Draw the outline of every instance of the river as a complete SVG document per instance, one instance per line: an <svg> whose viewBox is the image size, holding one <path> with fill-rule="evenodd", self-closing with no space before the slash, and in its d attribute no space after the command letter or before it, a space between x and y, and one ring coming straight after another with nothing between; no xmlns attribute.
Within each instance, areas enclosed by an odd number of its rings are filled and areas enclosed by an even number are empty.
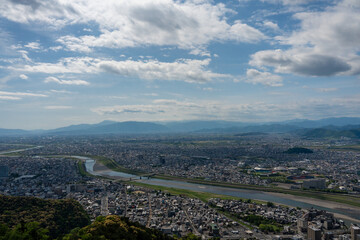
<svg viewBox="0 0 360 240"><path fill-rule="evenodd" d="M6 154L17 153L30 150L35 149L42 148L42 146L34 146L36 147L31 147L23 149L19 149L15 150L4 151L0 152L0 155Z"/></svg>
<svg viewBox="0 0 360 240"><path fill-rule="evenodd" d="M319 205L313 204L308 203L287 198L285 194L281 196L276 196L270 193L260 191L239 189L232 188L198 184L172 180L167 180L152 178L148 179L143 177L141 178L136 175L113 171L109 169L100 171L94 171L94 166L96 161L92 159L87 157L77 156L72 156L80 159L85 160L86 171L94 175L101 176L120 177L129 179L148 184L153 185L196 191L206 192L237 197L248 199L253 199L272 202L286 205L295 207L299 207L309 209L313 207L314 208L342 215L358 220L357 223L360 223L360 211L354 211L349 209L337 208L330 208L321 206L321 201L319 201ZM344 220L347 224L350 222L345 219Z"/></svg>

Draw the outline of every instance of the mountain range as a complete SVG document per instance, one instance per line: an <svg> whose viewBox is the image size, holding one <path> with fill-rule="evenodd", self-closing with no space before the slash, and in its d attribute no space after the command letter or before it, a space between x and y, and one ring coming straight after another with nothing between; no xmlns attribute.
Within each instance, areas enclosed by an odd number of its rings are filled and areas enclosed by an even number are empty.
<svg viewBox="0 0 360 240"><path fill-rule="evenodd" d="M225 121L189 121L167 122L138 122L134 121L116 122L107 120L96 124L84 124L74 125L48 130L36 130L6 129L0 128L0 136L15 136L38 135L61 135L63 136L78 135L123 134L121 135L136 134L159 134L182 133L234 133L234 134L255 132L266 133L286 133L290 132L310 137L320 136L325 137L338 136L353 137L360 137L358 133L360 126L360 118L350 117L345 117L341 118L329 118L317 120L297 119L288 121L278 122L252 123Z"/></svg>

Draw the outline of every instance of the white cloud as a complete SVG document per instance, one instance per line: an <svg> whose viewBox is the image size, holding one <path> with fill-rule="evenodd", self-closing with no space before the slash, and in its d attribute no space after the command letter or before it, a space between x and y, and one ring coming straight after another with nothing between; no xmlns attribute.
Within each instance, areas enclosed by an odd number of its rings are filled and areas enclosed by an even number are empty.
<svg viewBox="0 0 360 240"><path fill-rule="evenodd" d="M20 78L24 80L28 79L28 76L24 74L22 74L18 76L20 77Z"/></svg>
<svg viewBox="0 0 360 240"><path fill-rule="evenodd" d="M208 88L202 88L202 90L211 92L215 90L214 89L210 87L206 87Z"/></svg>
<svg viewBox="0 0 360 240"><path fill-rule="evenodd" d="M18 53L20 53L23 59L29 62L33 62L32 61L28 56L28 52L24 50L18 50Z"/></svg>
<svg viewBox="0 0 360 240"><path fill-rule="evenodd" d="M320 92L333 92L338 90L338 88L318 88L317 90Z"/></svg>
<svg viewBox="0 0 360 240"><path fill-rule="evenodd" d="M118 105L114 106L100 107L92 109L92 111L101 115L111 115L118 114L130 116L135 119L138 117L142 117L148 115L154 115L153 118L166 118L170 117L180 116L186 112L185 116L189 116L193 114L196 114L198 110L204 108L204 106L200 104L193 103L193 102L173 100L174 99L157 99L153 100L151 104L135 105Z"/></svg>
<svg viewBox="0 0 360 240"><path fill-rule="evenodd" d="M24 97L48 97L47 95L43 94L36 93L24 92L14 92L0 91L0 100L20 100Z"/></svg>
<svg viewBox="0 0 360 240"><path fill-rule="evenodd" d="M102 61L98 63L99 68L103 71L130 77L137 77L142 79L153 80L175 80L189 82L196 82L198 83L207 82L217 78L226 78L231 76L223 74L214 73L209 70L206 70L205 67L210 63L210 59L200 60L191 60L188 59L184 60L180 60L173 62L160 62L156 60L140 61L133 61L129 60L125 61Z"/></svg>
<svg viewBox="0 0 360 240"><path fill-rule="evenodd" d="M263 22L263 25L266 27L271 29L275 31L279 31L279 27L278 24L275 23L267 20Z"/></svg>
<svg viewBox="0 0 360 240"><path fill-rule="evenodd" d="M261 84L274 87L278 87L283 85L282 81L282 77L277 75L272 74L268 72L261 72L255 69L247 69L246 75L246 79L245 81L250 83L257 84Z"/></svg>
<svg viewBox="0 0 360 240"><path fill-rule="evenodd" d="M274 4L280 4L278 3L285 5L300 5L316 1L314 0L261 0L262 2L266 2Z"/></svg>
<svg viewBox="0 0 360 240"><path fill-rule="evenodd" d="M25 47L33 50L37 50L41 48L40 44L37 42L31 42L23 46Z"/></svg>
<svg viewBox="0 0 360 240"><path fill-rule="evenodd" d="M250 65L255 66L261 68L265 66L275 67L275 72L284 73L293 73L301 75L312 76L330 76L342 73L345 73L351 69L351 66L347 63L345 59L327 54L318 54L306 51L305 50L301 51L298 49L285 51L279 49L275 50L270 50L260 51L256 53L251 56Z"/></svg>
<svg viewBox="0 0 360 240"><path fill-rule="evenodd" d="M69 4L62 1L52 0L45 1L33 0L22 1L14 0L4 0L0 6L0 15L14 22L27 23L39 21L55 26L60 27L73 22L79 21L79 16L75 9Z"/></svg>
<svg viewBox="0 0 360 240"><path fill-rule="evenodd" d="M236 40L239 42L243 42L254 43L267 38L266 37L266 36L258 30L248 25L243 23L239 20L238 20L230 27L228 39L232 39Z"/></svg>
<svg viewBox="0 0 360 240"><path fill-rule="evenodd" d="M142 95L147 96L149 96L154 97L160 95L156 93L146 93Z"/></svg>
<svg viewBox="0 0 360 240"><path fill-rule="evenodd" d="M64 46L52 46L54 47L50 47L49 49L56 52L64 48L62 47Z"/></svg>
<svg viewBox="0 0 360 240"><path fill-rule="evenodd" d="M49 106L45 106L44 109L51 110L61 110L70 109L73 107L71 106L55 105L51 105Z"/></svg>
<svg viewBox="0 0 360 240"><path fill-rule="evenodd" d="M0 100L21 100L21 98L19 97L9 96L5 96L0 94Z"/></svg>
<svg viewBox="0 0 360 240"><path fill-rule="evenodd" d="M70 94L74 92L63 90L56 90L52 89L51 91L50 89L50 92L55 93L59 93Z"/></svg>
<svg viewBox="0 0 360 240"><path fill-rule="evenodd" d="M294 14L294 18L300 22L300 28L285 36L279 36L276 38L280 43L291 47L287 50L280 50L282 49L259 51L251 56L250 65L255 66L260 68L273 67L275 72L288 73L309 76L355 75L360 74L360 58L359 54L360 48L360 24L360 4L356 1L348 0L338 1L336 5L327 7L322 11L307 11Z"/></svg>
<svg viewBox="0 0 360 240"><path fill-rule="evenodd" d="M63 85L89 85L90 83L86 81L82 80L61 80L55 77L48 77L43 81L46 83L53 83L51 82L57 83Z"/></svg>
<svg viewBox="0 0 360 240"><path fill-rule="evenodd" d="M26 65L20 68L9 67L9 69L23 72L42 73L52 74L67 73L81 74L88 73L97 73L104 72L116 74L126 77L135 77L147 80L173 80L189 82L195 82L199 83L211 81L220 78L230 78L231 75L215 73L207 69L211 59L198 60L186 59L180 59L174 62L160 62L156 60L142 60L137 61L129 60L119 61L102 59L98 59L86 57L87 58L68 58L62 59L57 63L38 63L31 65ZM68 84L75 83L74 80L60 80L56 78L50 77L45 82L56 82L62 84Z"/></svg>
<svg viewBox="0 0 360 240"><path fill-rule="evenodd" d="M56 63L37 63L30 65L25 65L21 67L9 67L10 70L21 71L35 73L46 73L50 74L61 73L93 73L97 72L96 63L100 61L96 59L87 57L83 57L81 58L64 58L60 60Z"/></svg>
<svg viewBox="0 0 360 240"><path fill-rule="evenodd" d="M193 49L188 53L195 55L210 57L211 57L211 55L209 51L203 49L195 48L197 49Z"/></svg>
<svg viewBox="0 0 360 240"><path fill-rule="evenodd" d="M94 47L118 48L153 45L162 46L176 46L180 48L192 50L201 47L206 47L210 42L219 41L256 42L266 38L260 31L238 20L233 24L228 22L226 14L234 11L227 8L222 3L214 4L210 1L198 1L190 0L184 1L162 0L153 1L149 0L109 0L105 2L94 0L64 1L58 0L41 1L33 0L27 1L6 0L0 7L0 15L16 22L27 23L39 21L49 24L57 28L72 24L79 23L85 24L94 22L98 24L100 33L86 32L87 35L77 36L71 35L59 37L58 42L64 45L68 50L75 51L89 52Z"/></svg>
<svg viewBox="0 0 360 240"><path fill-rule="evenodd" d="M358 111L360 100L360 96L353 96L351 97L336 99L309 99L299 102L290 100L282 103L271 103L259 101L247 103L219 102L210 100L194 101L186 100L182 101L171 99L158 99L149 104L127 105L104 106L91 109L94 112L101 115L111 116L114 120L119 119L123 121L128 120L141 120L146 119L152 121L176 120L174 121L185 120L208 119L218 120L223 119L237 121L240 119L243 121L271 121L276 121L300 118L316 119L334 116L334 112L338 116L348 116Z"/></svg>

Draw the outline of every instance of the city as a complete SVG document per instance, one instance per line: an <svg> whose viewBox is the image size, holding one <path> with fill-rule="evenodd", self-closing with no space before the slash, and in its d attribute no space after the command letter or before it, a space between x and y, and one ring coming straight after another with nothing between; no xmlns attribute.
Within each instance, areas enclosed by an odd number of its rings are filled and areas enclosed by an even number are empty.
<svg viewBox="0 0 360 240"><path fill-rule="evenodd" d="M156 136L150 135L136 136L60 137L12 138L12 145L4 142L0 143L1 149L0 165L1 173L0 193L9 196L33 196L45 199L74 199L80 203L93 220L98 216L115 215L124 216L147 227L157 229L168 235L184 237L191 233L203 239L218 237L222 239L309 239L310 233L328 239L351 239L351 231L358 229L356 224L360 222L360 210L358 206L360 197L360 153L353 150L344 150L350 139L336 141L303 139L287 134L267 134L258 136L218 135L199 135L185 136L172 135ZM274 201L236 197L208 193L207 198L195 197L186 191L175 193L167 188L151 185L158 178L168 182L165 186L171 186L171 181L189 181L200 186L221 184L225 187L233 187L279 193L283 189L287 195L300 191L314 207L287 206ZM100 175L105 171L110 170L109 159L133 178ZM330 197L338 196L338 201L328 198L337 208L326 211L315 208L328 205L316 199L317 194L326 194ZM91 172L85 162L92 158L97 159ZM347 200L347 208L341 203L343 195ZM289 153L288 149L297 149L297 153ZM312 149L310 152L303 153L304 149ZM240 192L238 196L248 196ZM199 188L198 192L207 191Z"/></svg>

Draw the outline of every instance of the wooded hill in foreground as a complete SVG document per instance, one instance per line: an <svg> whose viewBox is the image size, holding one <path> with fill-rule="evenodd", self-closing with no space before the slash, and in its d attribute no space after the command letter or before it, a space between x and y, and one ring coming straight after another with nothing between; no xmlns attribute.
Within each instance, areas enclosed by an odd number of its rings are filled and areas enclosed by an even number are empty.
<svg viewBox="0 0 360 240"><path fill-rule="evenodd" d="M88 216L80 204L74 200L47 200L31 197L18 197L0 196L0 240L47 240L51 239L74 240L146 240L171 240L175 238L166 235L158 230L147 228L135 222L131 222L126 218L114 215L103 217L99 217L91 224ZM194 235L190 234L181 240L200 240Z"/></svg>
<svg viewBox="0 0 360 240"><path fill-rule="evenodd" d="M63 200L45 200L33 197L20 197L0 196L0 224L5 224L9 228L13 228L20 224L23 229L27 223L33 222L37 222L40 228L44 228L48 230L48 235L53 238L69 233L71 230L77 227L84 227L90 223L89 217L81 205L74 200L69 199Z"/></svg>

